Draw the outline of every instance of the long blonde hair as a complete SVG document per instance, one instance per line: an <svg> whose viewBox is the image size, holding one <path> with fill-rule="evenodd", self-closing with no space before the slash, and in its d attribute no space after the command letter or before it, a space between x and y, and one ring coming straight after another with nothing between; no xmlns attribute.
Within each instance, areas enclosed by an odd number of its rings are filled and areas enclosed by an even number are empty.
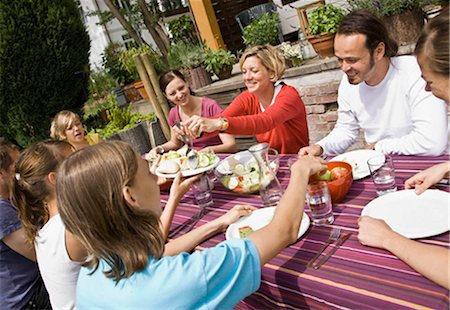
<svg viewBox="0 0 450 310"><path fill-rule="evenodd" d="M33 244L38 231L45 225L49 218L49 211L46 205L48 199L52 193L46 182L48 174L52 172L56 172L60 164L70 152L74 150L72 145L65 141L45 140L34 144L22 152L16 164L16 177L13 181L11 202L17 207L20 219L27 236L27 240Z"/></svg>
<svg viewBox="0 0 450 310"><path fill-rule="evenodd" d="M278 81L283 75L286 69L285 62L284 58L278 49L270 45L255 45L257 46L252 46L246 49L241 57L239 62L241 71L246 59L253 56L257 57L261 62L263 66L267 68L267 70L275 74L275 78L272 82Z"/></svg>
<svg viewBox="0 0 450 310"><path fill-rule="evenodd" d="M57 185L56 189L59 212L67 230L76 236L91 255L90 259L85 265L94 267L94 271L98 268L100 259L104 260L110 269L105 271L106 276L117 281L130 276L147 265L149 256L159 259L162 255L164 250L164 240L160 229L159 216L148 210L139 210L128 205L122 193L124 186L132 185L136 175L138 167L137 156L129 144L119 141L108 141L76 152L62 164L58 172Z"/></svg>
<svg viewBox="0 0 450 310"><path fill-rule="evenodd" d="M50 134L51 138L58 140L66 140L67 138L65 132L73 123L80 120L79 116L73 112L68 110L65 110L58 112L53 119L51 125L50 130Z"/></svg>

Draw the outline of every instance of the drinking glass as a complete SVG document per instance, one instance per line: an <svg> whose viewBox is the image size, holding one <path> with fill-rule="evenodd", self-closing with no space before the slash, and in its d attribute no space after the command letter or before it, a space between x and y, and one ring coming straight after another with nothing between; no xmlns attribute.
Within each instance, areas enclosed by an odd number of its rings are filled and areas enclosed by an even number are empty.
<svg viewBox="0 0 450 310"><path fill-rule="evenodd" d="M398 190L395 182L395 171L392 158L391 156L385 155L380 154L369 159L367 162L375 187L377 195L379 196Z"/></svg>
<svg viewBox="0 0 450 310"><path fill-rule="evenodd" d="M213 201L212 197L211 188L210 182L207 173L203 173L200 179L193 183L192 188L194 193L194 197L197 204L200 208L204 208L209 207L213 205Z"/></svg>
<svg viewBox="0 0 450 310"><path fill-rule="evenodd" d="M327 224L331 224L334 222L334 218L332 210L332 203L330 194L327 183L328 182L322 181L307 184L306 196L306 200L307 204L311 211L313 224L320 225Z"/></svg>
<svg viewBox="0 0 450 310"><path fill-rule="evenodd" d="M279 155L277 150L273 148L269 148L268 151L269 165L272 170L273 170L274 174L278 174L277 173L279 169Z"/></svg>

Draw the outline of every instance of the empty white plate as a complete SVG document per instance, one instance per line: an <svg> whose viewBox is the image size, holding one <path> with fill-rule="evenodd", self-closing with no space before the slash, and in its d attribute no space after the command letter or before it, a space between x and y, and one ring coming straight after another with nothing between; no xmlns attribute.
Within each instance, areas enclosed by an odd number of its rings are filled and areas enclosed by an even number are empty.
<svg viewBox="0 0 450 310"><path fill-rule="evenodd" d="M403 190L384 195L377 198L366 205L361 214L362 215L385 220L386 223L396 232L410 239L420 238L424 238L440 234L450 230L450 194L446 192L438 190L428 190L420 195L416 195L414 190Z"/></svg>
<svg viewBox="0 0 450 310"><path fill-rule="evenodd" d="M370 175L370 171L367 162L369 159L375 156L380 155L384 156L382 153L374 150L355 150L357 151L352 151L336 156L329 161L341 161L349 163L352 167L353 179L356 180L363 178ZM377 169L383 165L381 164Z"/></svg>

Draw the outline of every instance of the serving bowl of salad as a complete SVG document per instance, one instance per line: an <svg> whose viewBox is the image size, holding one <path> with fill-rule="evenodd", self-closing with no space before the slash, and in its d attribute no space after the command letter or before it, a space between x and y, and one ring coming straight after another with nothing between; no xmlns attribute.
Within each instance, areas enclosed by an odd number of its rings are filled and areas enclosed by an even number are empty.
<svg viewBox="0 0 450 310"><path fill-rule="evenodd" d="M259 167L256 160L249 151L242 151L227 157L221 161L215 169L215 175L222 184L223 186L232 191L240 193L253 193L259 191L260 185ZM273 155L269 155L269 165L273 172L273 175L268 169L264 173L264 177L268 179L264 181L266 182L270 181L277 172L279 167L277 154Z"/></svg>

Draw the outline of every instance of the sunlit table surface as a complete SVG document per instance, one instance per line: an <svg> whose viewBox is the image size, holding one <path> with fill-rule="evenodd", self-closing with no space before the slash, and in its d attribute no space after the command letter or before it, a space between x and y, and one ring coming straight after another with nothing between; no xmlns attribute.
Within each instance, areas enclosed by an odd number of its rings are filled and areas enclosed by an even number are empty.
<svg viewBox="0 0 450 310"><path fill-rule="evenodd" d="M262 268L261 284L259 290L238 304L238 309L262 309L277 308L300 309L327 309L331 308L348 309L400 309L404 308L425 309L449 309L449 291L425 278L389 252L384 250L363 246L357 240L357 221L364 206L377 196L370 176L354 182L344 201L333 205L334 224L325 226L317 226L311 225L307 232L295 243L285 249ZM239 194L229 191L216 180L213 192L214 206L208 209L207 213L195 226L199 226L220 216L237 204L249 204L259 207L263 207L259 194ZM436 157L400 156L393 156L396 172L396 180L399 190L403 189L404 180L421 170L449 159L448 155ZM340 227L343 233L353 234L320 269L306 268L306 264L316 253L328 237L333 227ZM183 198L175 214L171 228L171 232L190 219L198 210L191 191ZM280 160L280 168L277 175L283 188L287 186L290 174L286 160L295 155L281 155ZM418 240L425 243L450 248L449 232L437 236ZM225 240L225 234L221 233L202 243L197 249L212 247ZM168 198L167 192L161 192L163 206ZM304 211L310 216L309 210ZM183 230L177 236L184 234Z"/></svg>

